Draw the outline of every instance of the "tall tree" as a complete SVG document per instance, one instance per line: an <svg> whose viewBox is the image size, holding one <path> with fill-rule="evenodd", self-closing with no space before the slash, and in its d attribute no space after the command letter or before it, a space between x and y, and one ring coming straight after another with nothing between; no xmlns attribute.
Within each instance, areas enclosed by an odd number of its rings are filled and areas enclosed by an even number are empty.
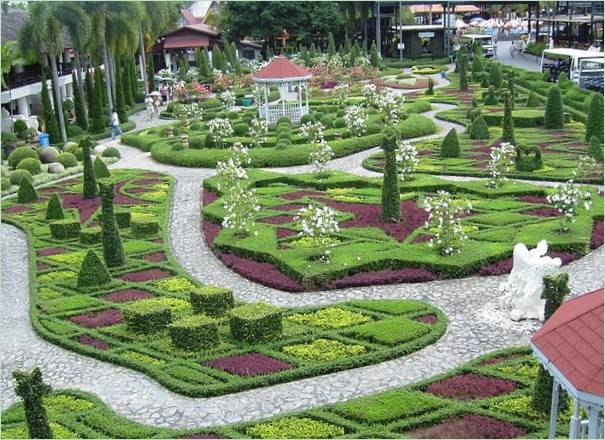
<svg viewBox="0 0 605 440"><path fill-rule="evenodd" d="M77 125L81 127L84 131L88 129L88 123L87 118L85 112L85 106L84 101L81 97L79 87L75 86L73 90L73 95L74 107ZM72 71L72 84L77 84L76 73Z"/></svg>
<svg viewBox="0 0 605 440"><path fill-rule="evenodd" d="M155 90L156 87L155 82L155 68L154 63L153 56L150 56L147 60L147 68L146 72L145 91L147 95L150 90Z"/></svg>
<svg viewBox="0 0 605 440"><path fill-rule="evenodd" d="M51 393L51 387L43 382L42 375L40 369L36 367L31 372L19 371L13 371L13 376L16 382L15 390L15 394L23 399L23 404L29 437L33 439L53 439L53 434L51 430L46 411L43 405L43 398Z"/></svg>
<svg viewBox="0 0 605 440"><path fill-rule="evenodd" d="M91 72L87 67L85 77L85 93L87 108L89 109L89 113L93 111L92 110L94 91L94 87ZM90 114L88 115L89 119L92 119L92 115Z"/></svg>
<svg viewBox="0 0 605 440"><path fill-rule="evenodd" d="M95 76L93 91L93 104L91 107L91 128L93 132L102 132L105 128L105 118L103 113L106 101L104 95L105 87L103 83L103 77L99 66L94 66Z"/></svg>
<svg viewBox="0 0 605 440"><path fill-rule="evenodd" d="M118 115L118 117L121 123L126 122L127 118L125 107L125 102L123 82L122 69L118 68L116 72L116 82L118 86L116 90L116 105L115 109Z"/></svg>
<svg viewBox="0 0 605 440"><path fill-rule="evenodd" d="M53 111L48 91L47 81L43 71L41 78L41 99L43 110L45 126L46 133L48 134L52 143L58 143L61 138L60 132L57 124L57 120L54 109Z"/></svg>
<svg viewBox="0 0 605 440"><path fill-rule="evenodd" d="M12 67L23 65L27 63L26 57L23 57L16 46L16 42L12 41L1 44L1 53L0 57L2 78L1 81L2 87L9 88L8 84L5 80L5 75L8 75Z"/></svg>
<svg viewBox="0 0 605 440"><path fill-rule="evenodd" d="M373 1L359 1L357 3L359 10L359 16L362 21L363 35L363 47L367 52L368 46L368 20L371 15Z"/></svg>

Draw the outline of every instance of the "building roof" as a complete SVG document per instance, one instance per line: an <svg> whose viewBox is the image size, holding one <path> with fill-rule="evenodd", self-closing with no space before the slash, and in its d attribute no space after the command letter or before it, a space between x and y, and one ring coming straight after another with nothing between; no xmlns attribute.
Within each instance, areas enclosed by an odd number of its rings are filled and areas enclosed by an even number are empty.
<svg viewBox="0 0 605 440"><path fill-rule="evenodd" d="M538 349L541 353L576 390L580 392L602 397L604 392L603 380L604 368L604 342L603 335L604 320L603 316L604 312L603 289L576 297L565 302L558 309L544 324L531 339L533 346Z"/></svg>
<svg viewBox="0 0 605 440"><path fill-rule="evenodd" d="M184 8L186 9L181 9L181 14L187 25L192 25L201 24L202 20L199 18L194 16L191 10Z"/></svg>
<svg viewBox="0 0 605 440"><path fill-rule="evenodd" d="M307 79L311 77L310 71L292 62L284 56L277 56L266 66L258 71L254 75L254 79L263 81L272 80L297 79Z"/></svg>
<svg viewBox="0 0 605 440"><path fill-rule="evenodd" d="M416 14L427 13L431 12L434 13L443 13L443 5L439 4L429 4L431 5L423 4L409 5L411 11ZM454 5L454 13L480 12L479 8L473 5Z"/></svg>

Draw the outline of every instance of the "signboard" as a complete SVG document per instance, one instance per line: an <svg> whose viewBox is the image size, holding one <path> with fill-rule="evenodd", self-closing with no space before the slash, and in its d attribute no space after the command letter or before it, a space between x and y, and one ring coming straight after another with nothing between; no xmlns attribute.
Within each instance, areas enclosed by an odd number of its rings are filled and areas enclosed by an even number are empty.
<svg viewBox="0 0 605 440"><path fill-rule="evenodd" d="M433 32L419 32L418 34L419 38L433 38L435 35L435 33Z"/></svg>
<svg viewBox="0 0 605 440"><path fill-rule="evenodd" d="M398 43L397 45L397 49L400 50L404 50L405 48L405 44L403 43Z"/></svg>

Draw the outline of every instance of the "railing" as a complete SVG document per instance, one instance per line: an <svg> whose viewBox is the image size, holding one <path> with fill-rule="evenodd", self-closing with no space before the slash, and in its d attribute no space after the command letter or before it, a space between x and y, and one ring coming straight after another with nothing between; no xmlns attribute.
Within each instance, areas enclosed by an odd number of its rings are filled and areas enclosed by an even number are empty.
<svg viewBox="0 0 605 440"><path fill-rule="evenodd" d="M300 106L298 103L292 104L283 104L278 101L279 103L268 106L260 106L260 115L265 118L270 125L274 124L282 117L288 117L291 121L296 123L300 122L300 119L309 112L308 106L304 105Z"/></svg>

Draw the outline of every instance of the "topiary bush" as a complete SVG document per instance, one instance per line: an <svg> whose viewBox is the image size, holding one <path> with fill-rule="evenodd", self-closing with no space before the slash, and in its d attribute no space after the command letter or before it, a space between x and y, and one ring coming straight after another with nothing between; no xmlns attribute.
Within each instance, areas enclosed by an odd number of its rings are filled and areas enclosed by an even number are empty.
<svg viewBox="0 0 605 440"><path fill-rule="evenodd" d="M85 228L80 231L80 243L84 245L90 245L100 243L102 235L101 227L91 227L89 228Z"/></svg>
<svg viewBox="0 0 605 440"><path fill-rule="evenodd" d="M106 178L110 177L110 173L108 168L101 158L97 156L94 161L93 164L93 168L95 176L97 179Z"/></svg>
<svg viewBox="0 0 605 440"><path fill-rule="evenodd" d="M499 64L495 62L492 62L490 70L490 78L489 82L491 86L493 86L497 89L499 89L502 85L502 76Z"/></svg>
<svg viewBox="0 0 605 440"><path fill-rule="evenodd" d="M401 216L400 207L400 195L396 157L396 150L398 138L398 134L395 129L389 128L384 137L382 143L382 148L384 152L385 159L383 175L383 179L381 197L381 219L385 222L389 222L394 223L399 221Z"/></svg>
<svg viewBox="0 0 605 440"><path fill-rule="evenodd" d="M328 115L324 115L320 120L320 122L324 125L326 129L329 129L333 127L333 120L332 116Z"/></svg>
<svg viewBox="0 0 605 440"><path fill-rule="evenodd" d="M11 168L16 169L18 164L23 160L29 158L38 159L38 156L35 150L31 148L26 146L22 146L15 149L8 157L8 163Z"/></svg>
<svg viewBox="0 0 605 440"><path fill-rule="evenodd" d="M280 335L282 331L282 311L277 307L261 302L243 305L232 309L228 312L230 330L233 338L239 341L247 342L251 343L271 339Z"/></svg>
<svg viewBox="0 0 605 440"><path fill-rule="evenodd" d="M562 97L560 88L556 85L552 85L549 90L545 110L545 120L544 124L546 129L560 129L564 127L564 114Z"/></svg>
<svg viewBox="0 0 605 440"><path fill-rule="evenodd" d="M516 151L515 166L518 171L525 171L529 172L544 168L543 167L542 154L541 148L534 146L528 147L520 146L516 146Z"/></svg>
<svg viewBox="0 0 605 440"><path fill-rule="evenodd" d="M594 159L598 162L604 162L604 152L603 145L595 135L590 138L588 150L588 155Z"/></svg>
<svg viewBox="0 0 605 440"><path fill-rule="evenodd" d="M527 107L539 107L541 104L540 100L539 100L537 95L534 91L530 91L530 92L527 99L526 104Z"/></svg>
<svg viewBox="0 0 605 440"><path fill-rule="evenodd" d="M232 290L215 286L203 286L195 289L190 292L190 301L193 308L196 313L204 313L211 316L219 316L223 314L234 306L234 300Z"/></svg>
<svg viewBox="0 0 605 440"><path fill-rule="evenodd" d="M12 374L16 383L15 390L15 394L23 399L23 403L25 416L29 438L48 439L53 438L53 433L50 427L46 410L43 404L43 397L48 396L52 391L51 387L43 382L40 369L36 367L31 372L15 371Z"/></svg>
<svg viewBox="0 0 605 440"><path fill-rule="evenodd" d="M159 223L153 215L149 214L140 214L136 213L131 215L130 222L131 231L134 237L141 237L149 235L156 234L159 230Z"/></svg>
<svg viewBox="0 0 605 440"><path fill-rule="evenodd" d="M93 250L89 250L84 259L78 273L77 284L78 288L93 287L101 286L110 282L111 280L111 276L103 263Z"/></svg>
<svg viewBox="0 0 605 440"><path fill-rule="evenodd" d="M38 194L31 181L26 178L22 178L19 184L18 195L17 199L19 203L30 203L34 202L38 200Z"/></svg>
<svg viewBox="0 0 605 440"><path fill-rule="evenodd" d="M127 327L136 332L141 333L152 333L163 329L171 322L172 318L171 310L168 305L156 300L153 299L137 301L127 306L123 309L125 318L127 322Z"/></svg>
<svg viewBox="0 0 605 440"><path fill-rule="evenodd" d="M62 207L60 198L57 193L53 193L50 198L47 205L46 216L46 220L60 220L66 218Z"/></svg>
<svg viewBox="0 0 605 440"><path fill-rule="evenodd" d="M441 158L456 158L460 157L460 146L456 130L452 128L444 138L441 144Z"/></svg>
<svg viewBox="0 0 605 440"><path fill-rule="evenodd" d="M344 118L340 117L339 117L334 120L333 125L334 128L345 128L346 126L346 122Z"/></svg>
<svg viewBox="0 0 605 440"><path fill-rule="evenodd" d="M14 122L13 127L14 131L18 138L25 139L26 133L28 129L28 126L26 122L22 120L19 119Z"/></svg>
<svg viewBox="0 0 605 440"><path fill-rule="evenodd" d="M82 161L83 159L83 150L80 146L73 151L73 153L74 155L78 161Z"/></svg>
<svg viewBox="0 0 605 440"><path fill-rule="evenodd" d="M238 123L233 126L234 134L238 136L244 136L248 134L249 128L247 124L243 123Z"/></svg>
<svg viewBox="0 0 605 440"><path fill-rule="evenodd" d="M77 157L73 154L68 152L63 152L57 156L56 162L61 163L65 168L69 168L74 167L78 165Z"/></svg>
<svg viewBox="0 0 605 440"><path fill-rule="evenodd" d="M594 135L602 144L604 140L604 101L603 96L598 93L593 93L590 99L588 109L586 123L586 128L585 139L588 143Z"/></svg>
<svg viewBox="0 0 605 440"><path fill-rule="evenodd" d="M488 127L484 120L483 116L479 115L480 116L476 117L470 127L470 132L469 134L471 139L479 140L488 139L490 138L490 135Z"/></svg>
<svg viewBox="0 0 605 440"><path fill-rule="evenodd" d="M508 142L514 145L515 144L514 127L514 123L512 113L512 103L513 99L510 93L507 93L505 98L504 113L502 125L502 136L501 138L503 142Z"/></svg>
<svg viewBox="0 0 605 440"><path fill-rule="evenodd" d="M191 351L216 346L219 342L219 334L217 322L216 320L203 314L199 314L180 319L168 325L169 333L173 344L180 349Z"/></svg>
<svg viewBox="0 0 605 440"><path fill-rule="evenodd" d="M113 206L114 192L112 183L100 183L101 207L102 211L100 217L101 221L103 253L105 262L109 267L118 267L124 264L125 259L122 241L119 233L114 214Z"/></svg>
<svg viewBox="0 0 605 440"><path fill-rule="evenodd" d="M10 183L14 185L18 185L20 184L22 179L24 178L30 181L31 182L33 181L33 177L29 171L25 170L15 170L9 175Z"/></svg>
<svg viewBox="0 0 605 440"><path fill-rule="evenodd" d="M102 154L102 157L110 157L119 159L121 157L120 153L118 149L114 147L109 147L105 149Z"/></svg>
<svg viewBox="0 0 605 440"><path fill-rule="evenodd" d="M315 122L315 118L312 114L308 114L302 116L300 121L301 125L306 123L309 122Z"/></svg>
<svg viewBox="0 0 605 440"><path fill-rule="evenodd" d="M484 105L497 105L498 103L499 102L495 92L495 87L490 85L488 89L487 93L483 101Z"/></svg>
<svg viewBox="0 0 605 440"><path fill-rule="evenodd" d="M35 175L39 174L41 171L41 162L36 158L26 158L19 162L17 166L17 170L27 170L30 174Z"/></svg>
<svg viewBox="0 0 605 440"><path fill-rule="evenodd" d="M97 193L97 186L96 179L91 156L91 150L92 142L90 138L91 137L87 137L81 142L81 146L83 154L83 197L86 199L94 198Z"/></svg>
<svg viewBox="0 0 605 440"><path fill-rule="evenodd" d="M52 222L49 224L51 235L54 239L63 240L70 239L79 237L81 226L79 221L72 219L65 219Z"/></svg>

